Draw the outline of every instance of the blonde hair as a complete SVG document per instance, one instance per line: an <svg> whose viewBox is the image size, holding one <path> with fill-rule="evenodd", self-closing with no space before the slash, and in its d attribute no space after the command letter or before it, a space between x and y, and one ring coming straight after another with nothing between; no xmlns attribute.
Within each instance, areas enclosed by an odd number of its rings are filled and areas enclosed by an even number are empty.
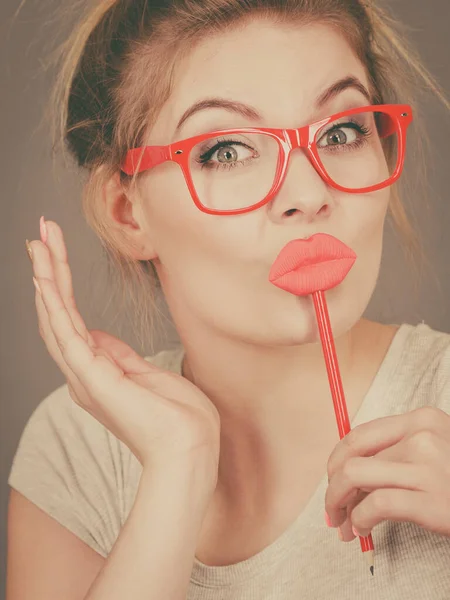
<svg viewBox="0 0 450 600"><path fill-rule="evenodd" d="M67 144L78 165L86 169L88 176L83 196L83 211L88 224L98 235L109 259L110 274L120 276L119 289L128 293L133 305L135 333L141 345L153 339L154 319L157 313L155 290L159 283L152 262L133 260L122 242L120 251L116 232L106 227L102 214L100 190L111 176L119 172L119 166L127 150L141 145L146 131L152 127L163 105L170 96L176 64L196 45L209 36L246 23L256 18L267 19L287 27L320 22L336 28L344 35L367 71L374 103L403 103L412 105L414 114L416 174L419 182L425 182L424 142L426 137L416 100L416 90L423 86L437 95L448 109L450 104L407 40L406 29L371 0L206 0L96 0L85 12L71 35L57 51L60 67L50 107L54 126L54 148ZM408 217L397 184L392 189L388 216L401 237L406 256L414 268L425 261L417 232ZM131 183L124 174L119 173L124 186ZM413 183L410 192L416 194L417 185Z"/></svg>

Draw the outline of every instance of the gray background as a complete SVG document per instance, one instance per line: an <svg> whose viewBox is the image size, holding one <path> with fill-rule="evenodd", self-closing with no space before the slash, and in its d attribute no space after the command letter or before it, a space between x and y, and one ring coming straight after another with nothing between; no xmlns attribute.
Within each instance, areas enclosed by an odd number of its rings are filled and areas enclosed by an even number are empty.
<svg viewBox="0 0 450 600"><path fill-rule="evenodd" d="M63 376L49 355L39 335L34 300L31 265L25 252L25 239L39 239L38 221L41 215L58 222L65 234L78 306L89 328L104 329L120 337L140 352L125 313L116 317L114 305L110 304L111 292L99 243L83 221L81 214L81 181L78 172L51 164L49 131L40 125L52 78L52 71L43 72L41 63L53 34L53 25L48 22L56 2L30 0L14 23L12 18L20 0L1 0L0 9L0 132L2 143L0 147L1 192L0 245L1 261L0 332L0 582L5 582L6 560L6 524L9 487L7 481L12 459L25 423L38 403L54 389L64 383ZM435 329L450 332L450 235L449 173L450 123L448 113L434 98L427 95L424 110L434 149L429 168L432 175L428 191L431 210L421 229L426 255L433 266L434 274L424 273L417 295L397 241L388 227L379 283L365 316L386 323L425 322ZM389 0L394 13L412 29L410 35L428 67L438 79L450 98L450 79L448 29L450 10L450 0ZM175 331L169 326L164 335L159 335L153 350L171 347L178 342ZM150 344L144 354L151 354ZM2 584L0 597L5 598Z"/></svg>

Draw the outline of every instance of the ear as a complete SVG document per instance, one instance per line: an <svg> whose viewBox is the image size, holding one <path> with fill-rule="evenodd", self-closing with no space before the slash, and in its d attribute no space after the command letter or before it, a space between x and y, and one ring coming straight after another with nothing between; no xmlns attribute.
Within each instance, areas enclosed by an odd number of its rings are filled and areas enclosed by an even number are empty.
<svg viewBox="0 0 450 600"><path fill-rule="evenodd" d="M157 254L152 242L151 233L143 216L140 204L133 199L132 195L126 189L121 182L119 173L115 173L103 186L103 204L105 211L105 217L107 226L115 229L118 234L119 239L123 239L128 253L131 253L132 258L136 260L151 260L157 258Z"/></svg>

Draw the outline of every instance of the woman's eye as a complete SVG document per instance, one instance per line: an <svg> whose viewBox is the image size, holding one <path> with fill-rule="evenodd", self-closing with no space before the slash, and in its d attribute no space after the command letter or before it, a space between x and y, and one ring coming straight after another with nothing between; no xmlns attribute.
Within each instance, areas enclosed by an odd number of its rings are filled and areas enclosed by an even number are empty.
<svg viewBox="0 0 450 600"><path fill-rule="evenodd" d="M254 154L242 144L234 143L224 143L215 146L203 156L208 160L215 160L219 163L228 164L244 160Z"/></svg>
<svg viewBox="0 0 450 600"><path fill-rule="evenodd" d="M318 147L322 147L343 145L350 144L356 141L358 137L357 132L354 128L342 126L341 127L332 129L327 132L318 140L317 145Z"/></svg>

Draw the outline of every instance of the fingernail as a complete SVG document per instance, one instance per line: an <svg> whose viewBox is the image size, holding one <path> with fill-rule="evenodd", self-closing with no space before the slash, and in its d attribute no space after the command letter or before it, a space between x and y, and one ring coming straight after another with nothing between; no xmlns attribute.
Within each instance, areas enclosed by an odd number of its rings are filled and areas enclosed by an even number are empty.
<svg viewBox="0 0 450 600"><path fill-rule="evenodd" d="M43 215L40 219L40 231L42 242L45 243L47 242L48 236L47 229L44 217Z"/></svg>
<svg viewBox="0 0 450 600"><path fill-rule="evenodd" d="M33 253L28 239L26 239L26 247L29 258L32 263L33 263Z"/></svg>
<svg viewBox="0 0 450 600"><path fill-rule="evenodd" d="M352 530L353 534L357 537L360 537L360 535L357 530L356 530L354 526L352 526Z"/></svg>
<svg viewBox="0 0 450 600"><path fill-rule="evenodd" d="M33 282L36 288L36 289L41 296L42 294L42 293L38 282L34 276L33 278Z"/></svg>
<svg viewBox="0 0 450 600"><path fill-rule="evenodd" d="M325 521L328 527L332 527L333 526L330 518L327 512L325 511L324 515L325 517Z"/></svg>
<svg viewBox="0 0 450 600"><path fill-rule="evenodd" d="M343 534L340 527L337 528L338 532L338 536L341 541L343 541L344 540L343 535Z"/></svg>

